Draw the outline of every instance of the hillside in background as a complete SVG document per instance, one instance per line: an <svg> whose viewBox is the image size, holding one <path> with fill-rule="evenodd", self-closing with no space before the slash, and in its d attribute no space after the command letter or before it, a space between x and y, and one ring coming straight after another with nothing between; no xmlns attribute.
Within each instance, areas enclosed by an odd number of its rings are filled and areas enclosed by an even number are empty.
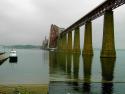
<svg viewBox="0 0 125 94"><path fill-rule="evenodd" d="M6 48L10 48L23 49L41 49L41 46L37 45L12 45L8 46L3 46Z"/></svg>

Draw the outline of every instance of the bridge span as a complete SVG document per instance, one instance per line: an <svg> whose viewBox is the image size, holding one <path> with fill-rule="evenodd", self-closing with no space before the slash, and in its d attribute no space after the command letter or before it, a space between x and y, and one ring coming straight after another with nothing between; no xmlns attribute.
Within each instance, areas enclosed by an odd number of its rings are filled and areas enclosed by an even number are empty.
<svg viewBox="0 0 125 94"><path fill-rule="evenodd" d="M101 52L100 57L116 57L115 43L114 38L114 19L113 10L118 7L124 4L125 2L125 0L106 0L94 9L77 21L63 31L60 35L58 39L58 47L57 45L58 51L67 52L80 53L80 27L84 25L85 25L84 40L84 46L82 52L83 55L93 55L92 36L92 20L93 20L103 15L104 15L104 19L103 32L103 37L102 48ZM72 31L74 31L74 44L72 47Z"/></svg>

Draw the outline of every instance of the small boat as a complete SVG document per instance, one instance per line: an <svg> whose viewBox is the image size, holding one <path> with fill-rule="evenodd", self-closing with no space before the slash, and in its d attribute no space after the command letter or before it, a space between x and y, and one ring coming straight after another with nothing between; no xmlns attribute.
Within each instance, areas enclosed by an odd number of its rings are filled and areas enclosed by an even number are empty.
<svg viewBox="0 0 125 94"><path fill-rule="evenodd" d="M57 48L49 48L49 51L56 51Z"/></svg>
<svg viewBox="0 0 125 94"><path fill-rule="evenodd" d="M10 53L9 58L11 59L8 61L13 62L17 62L17 55L15 50L11 50Z"/></svg>

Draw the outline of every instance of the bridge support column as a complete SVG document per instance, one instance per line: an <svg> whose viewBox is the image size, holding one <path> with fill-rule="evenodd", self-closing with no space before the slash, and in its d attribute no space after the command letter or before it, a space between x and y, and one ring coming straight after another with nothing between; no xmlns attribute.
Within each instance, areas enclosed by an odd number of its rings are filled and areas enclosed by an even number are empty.
<svg viewBox="0 0 125 94"><path fill-rule="evenodd" d="M111 11L106 11L104 15L104 27L103 31L104 29L103 34L103 41L101 55L100 57L116 57L115 45L114 38L114 22L113 15L113 11L109 10Z"/></svg>
<svg viewBox="0 0 125 94"><path fill-rule="evenodd" d="M71 53L69 52L72 52L72 32L69 32L68 34L68 38L67 49L68 47L67 52Z"/></svg>
<svg viewBox="0 0 125 94"><path fill-rule="evenodd" d="M74 41L73 52L76 53L80 53L80 33L79 35L80 31L79 27L78 26L75 30L74 35Z"/></svg>
<svg viewBox="0 0 125 94"><path fill-rule="evenodd" d="M65 35L67 34L63 35L62 40L62 51L65 52L66 52L67 46L67 35Z"/></svg>
<svg viewBox="0 0 125 94"><path fill-rule="evenodd" d="M84 55L93 55L93 51L92 42L92 22L90 21L86 23L85 26L84 40L84 47L82 53Z"/></svg>
<svg viewBox="0 0 125 94"><path fill-rule="evenodd" d="M62 48L61 47L61 37L58 37L57 46L58 53Z"/></svg>

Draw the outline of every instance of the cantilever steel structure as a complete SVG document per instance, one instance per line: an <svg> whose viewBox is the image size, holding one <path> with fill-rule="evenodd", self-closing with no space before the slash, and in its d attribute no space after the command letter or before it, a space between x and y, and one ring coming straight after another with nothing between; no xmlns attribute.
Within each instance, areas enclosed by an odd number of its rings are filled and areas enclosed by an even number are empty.
<svg viewBox="0 0 125 94"><path fill-rule="evenodd" d="M124 4L125 2L125 0L107 0L105 1L98 6L87 14L77 21L62 32L61 34L63 37L63 34L67 33L75 29L76 28L81 26L85 24L86 22L91 21L101 16L106 12L104 11L111 10L112 10Z"/></svg>

